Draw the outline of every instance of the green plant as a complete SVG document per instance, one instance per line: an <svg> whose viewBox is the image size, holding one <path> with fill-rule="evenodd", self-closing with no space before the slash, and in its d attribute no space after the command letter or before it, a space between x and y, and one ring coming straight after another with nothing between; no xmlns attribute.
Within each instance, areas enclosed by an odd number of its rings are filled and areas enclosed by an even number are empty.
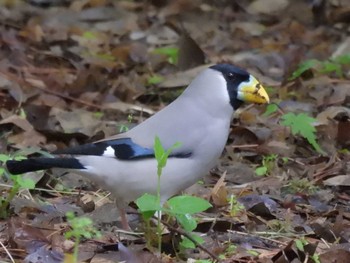
<svg viewBox="0 0 350 263"><path fill-rule="evenodd" d="M163 170L166 165L169 156L174 149L180 146L180 143L176 143L171 147L169 149L165 150L161 143L159 137L156 137L154 147L155 157L157 161L157 174L158 178L157 183L157 195L145 194L136 200L136 203L144 218L149 227L149 219L156 213L158 220L157 226L158 246L159 251L161 252L161 231L162 233L161 224L161 213L167 214L170 217L176 218L179 223L187 233L189 233L194 240L199 243L204 242L201 238L191 233L197 226L197 222L192 215L196 213L204 211L210 207L211 207L210 203L203 199L196 197L184 195L172 197L162 206L160 198L160 180ZM183 237L181 244L182 247L187 248L194 248L195 244L190 239Z"/></svg>
<svg viewBox="0 0 350 263"><path fill-rule="evenodd" d="M4 167L0 167L0 176L4 176L11 181L12 181L12 186L9 191L6 197L2 196L0 196L0 218L7 218L9 213L8 209L9 205L12 200L20 190L21 189L34 189L35 185L34 181L28 178L25 178L21 175L13 175L7 172L7 171ZM26 159L26 157L22 155L18 155L14 157L4 154L0 154L0 162L4 164L7 161L12 159L17 160Z"/></svg>
<svg viewBox="0 0 350 263"><path fill-rule="evenodd" d="M68 239L73 237L75 239L74 243L73 262L78 262L78 249L80 242L82 238L98 238L102 235L94 228L93 223L93 222L90 218L84 217L76 217L74 213L72 212L66 212L66 217L71 229L65 233L65 237Z"/></svg>
<svg viewBox="0 0 350 263"><path fill-rule="evenodd" d="M179 53L179 48L175 47L160 47L162 48L157 48L153 50L154 55L155 54L159 54L166 55L168 58L168 62L172 64L177 64Z"/></svg>
<svg viewBox="0 0 350 263"><path fill-rule="evenodd" d="M285 187L288 192L293 194L297 193L312 194L316 193L319 188L316 186L306 178L301 178L303 179L294 178L296 179L291 179Z"/></svg>
<svg viewBox="0 0 350 263"><path fill-rule="evenodd" d="M168 158L172 151L177 148L181 145L179 142L175 143L173 146L166 150L164 149L158 136L156 136L155 139L154 148L155 156L157 163L157 179L158 177L157 184L157 204L161 205L160 201L160 179L162 174L163 168L165 168ZM160 223L161 217L161 210L158 210L157 213L158 224L157 225L158 241L159 251L161 251L161 221Z"/></svg>
<svg viewBox="0 0 350 263"><path fill-rule="evenodd" d="M263 115L264 116L266 117L272 114L273 113L275 113L278 109L278 105L274 103L269 104L267 105L266 110Z"/></svg>
<svg viewBox="0 0 350 263"><path fill-rule="evenodd" d="M346 155L350 153L349 149L341 149L337 151L341 154L342 154Z"/></svg>
<svg viewBox="0 0 350 263"><path fill-rule="evenodd" d="M269 229L269 233L274 233L272 232L279 233L291 233L293 230L293 225L291 221L290 217L287 213L285 217L283 220L279 219L273 219L268 221L267 224L267 225Z"/></svg>
<svg viewBox="0 0 350 263"><path fill-rule="evenodd" d="M263 156L262 163L262 165L256 168L255 171L256 175L260 176L264 176L268 174L272 170L275 165L275 163L277 159L278 155L274 154L269 154L271 155Z"/></svg>
<svg viewBox="0 0 350 263"><path fill-rule="evenodd" d="M297 115L293 113L287 113L282 116L282 120L281 124L284 126L290 127L293 135L297 135L298 134L305 138L313 147L316 151L320 153L324 153L317 141L315 133L316 131L315 127L312 124L316 122L317 120L311 117L304 113L297 114Z"/></svg>
<svg viewBox="0 0 350 263"><path fill-rule="evenodd" d="M299 251L305 252L305 246L309 244L309 242L304 238L306 237L301 237L301 238L294 240L296 246ZM317 263L321 263L319 254L317 253L312 254L314 255L309 255L309 258L313 260L313 262Z"/></svg>
<svg viewBox="0 0 350 263"><path fill-rule="evenodd" d="M300 135L306 139L313 147L317 151L322 154L325 152L321 148L316 139L316 134L315 136L316 130L313 125L317 120L311 117L304 113L297 114L291 113L286 113L281 116L281 121L282 119L281 125L285 126L290 127L293 135ZM275 104L270 104L263 115L268 116L277 111L279 107ZM263 167L258 167L256 173L264 176L266 169L262 166Z"/></svg>
<svg viewBox="0 0 350 263"><path fill-rule="evenodd" d="M252 249L248 249L247 252L249 254L253 256L254 257L258 257L260 253L257 251Z"/></svg>
<svg viewBox="0 0 350 263"><path fill-rule="evenodd" d="M312 70L318 73L323 74L335 73L338 77L343 77L343 72L342 67L345 65L349 65L350 63L350 53L347 53L347 54L333 58L327 59L329 60L322 61L315 59L313 59L307 60L299 64L298 68L293 72L291 78L290 76L289 80L293 80L299 77L304 73L309 70Z"/></svg>
<svg viewBox="0 0 350 263"><path fill-rule="evenodd" d="M0 167L0 176L4 176L5 180L12 181L12 186L9 192L6 197L0 196L0 218L4 218L8 217L8 208L11 201L21 189L35 189L35 183L32 179L24 177L23 175L12 175L4 168L4 164L9 160L20 160L27 159L27 156L33 154L40 154L46 157L52 157L52 155L46 152L34 147L30 147L25 149L18 151L11 155L4 154L0 154L0 162L2 163L2 167ZM25 113L22 108L19 113L20 117L25 117Z"/></svg>
<svg viewBox="0 0 350 263"><path fill-rule="evenodd" d="M219 255L219 259L224 260L226 260L232 257L232 255L234 255L237 251L237 246L229 242L225 242L226 247L227 246L224 252L225 253L223 253Z"/></svg>
<svg viewBox="0 0 350 263"><path fill-rule="evenodd" d="M233 217L237 216L237 214L245 209L244 205L238 202L237 197L234 195L232 193L228 199L229 204L230 216Z"/></svg>
<svg viewBox="0 0 350 263"><path fill-rule="evenodd" d="M147 84L149 85L153 85L161 83L163 80L164 82L164 77L161 76L157 74L153 74L155 75L149 77L147 80Z"/></svg>
<svg viewBox="0 0 350 263"><path fill-rule="evenodd" d="M104 112L98 111L97 111L93 113L93 116L98 119L100 119L104 116Z"/></svg>
<svg viewBox="0 0 350 263"><path fill-rule="evenodd" d="M90 40L94 40L98 39L98 38L97 34L91 31L85 31L82 36L84 38Z"/></svg>
<svg viewBox="0 0 350 263"><path fill-rule="evenodd" d="M133 119L133 115L131 114L129 114L127 118L127 120L128 124L122 124L119 129L119 133L121 133L125 132L129 130L129 125L127 125L131 123Z"/></svg>

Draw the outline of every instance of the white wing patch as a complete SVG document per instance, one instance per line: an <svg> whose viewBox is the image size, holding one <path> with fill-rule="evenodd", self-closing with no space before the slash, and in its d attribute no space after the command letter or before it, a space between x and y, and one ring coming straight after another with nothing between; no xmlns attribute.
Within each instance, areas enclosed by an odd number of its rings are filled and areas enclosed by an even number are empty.
<svg viewBox="0 0 350 263"><path fill-rule="evenodd" d="M102 156L109 157L115 157L115 150L110 146L108 146L105 151L104 151Z"/></svg>

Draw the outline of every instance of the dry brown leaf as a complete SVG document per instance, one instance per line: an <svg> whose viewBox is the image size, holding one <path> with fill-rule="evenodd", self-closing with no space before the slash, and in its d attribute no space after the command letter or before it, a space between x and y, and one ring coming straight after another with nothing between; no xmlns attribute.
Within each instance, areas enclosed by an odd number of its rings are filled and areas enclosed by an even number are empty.
<svg viewBox="0 0 350 263"><path fill-rule="evenodd" d="M224 206L228 204L228 192L227 192L225 180L226 176L226 171L225 171L213 188L211 192L211 197L213 201L213 203L217 206Z"/></svg>
<svg viewBox="0 0 350 263"><path fill-rule="evenodd" d="M33 126L29 123L27 119L24 118L17 115L13 115L0 121L0 125L3 124L7 124L11 123L27 132L31 131L33 130Z"/></svg>
<svg viewBox="0 0 350 263"><path fill-rule="evenodd" d="M23 149L29 147L36 147L38 146L46 143L46 137L41 134L33 129L28 131L27 131L14 135L10 135L8 138L9 143L14 144L12 145L16 148Z"/></svg>
<svg viewBox="0 0 350 263"><path fill-rule="evenodd" d="M350 186L350 175L339 175L332 177L325 180L323 182L324 185L333 186Z"/></svg>

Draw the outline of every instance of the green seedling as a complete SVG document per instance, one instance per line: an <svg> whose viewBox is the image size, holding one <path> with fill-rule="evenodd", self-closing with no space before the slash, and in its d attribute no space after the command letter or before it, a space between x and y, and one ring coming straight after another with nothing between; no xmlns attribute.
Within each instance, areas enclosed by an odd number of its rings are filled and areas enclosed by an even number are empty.
<svg viewBox="0 0 350 263"><path fill-rule="evenodd" d="M104 115L104 113L100 111L97 111L93 113L93 116L98 119L101 119Z"/></svg>
<svg viewBox="0 0 350 263"><path fill-rule="evenodd" d="M303 237L298 239L297 239L294 241L296 246L299 251L305 252L305 246L309 244L309 242ZM314 255L309 255L309 258L315 263L321 263L320 259L320 255L317 253L312 254Z"/></svg>
<svg viewBox="0 0 350 263"><path fill-rule="evenodd" d="M166 55L168 58L168 62L172 64L176 65L178 60L179 54L179 48L175 47L160 47L162 48L157 48L153 50L154 55L155 54L159 54Z"/></svg>
<svg viewBox="0 0 350 263"><path fill-rule="evenodd" d="M316 60L318 59L313 59L307 60L299 64L298 68L293 72L291 78L290 76L289 80L293 80L299 77L304 73L307 71L312 70L317 73L322 74L329 74L334 73L338 77L343 77L343 66L348 65L350 64L350 53L347 53L347 54L333 58L324 61Z"/></svg>
<svg viewBox="0 0 350 263"><path fill-rule="evenodd" d="M168 215L170 217L176 218L178 222L187 233L189 233L192 239L199 243L204 241L198 236L191 233L197 226L197 222L192 215L203 211L211 207L210 203L203 199L196 197L184 195L172 197L162 206L160 198L160 182L163 170L166 166L169 155L177 148L180 147L180 143L176 143L171 147L169 149L165 150L161 143L160 139L156 136L154 147L155 157L157 161L157 174L158 178L157 183L157 195L145 194L136 200L136 203L145 220L147 225L151 217L156 213L158 216L157 228L158 244L158 249L161 253L161 234L162 232L160 218L161 213ZM195 244L189 239L184 236L180 246L187 248L194 248Z"/></svg>
<svg viewBox="0 0 350 263"><path fill-rule="evenodd" d="M74 213L72 212L66 212L66 217L71 229L64 234L67 239L74 238L74 242L73 261L74 263L79 261L78 260L79 245L80 243L82 238L97 238L101 237L101 236L100 232L96 230L93 225L93 221L89 218L85 217L76 217Z"/></svg>
<svg viewBox="0 0 350 263"><path fill-rule="evenodd" d="M224 260L226 260L230 258L236 253L237 253L237 246L228 242L226 243L227 247L224 252L225 253L223 253L219 255L219 259Z"/></svg>
<svg viewBox="0 0 350 263"><path fill-rule="evenodd" d="M266 110L263 115L263 116L267 117L274 113L278 111L278 105L273 103L272 103L268 105L267 104Z"/></svg>
<svg viewBox="0 0 350 263"><path fill-rule="evenodd" d="M90 40L94 40L98 39L97 33L96 35L94 32L90 31L85 31L82 36L83 36L83 38Z"/></svg>
<svg viewBox="0 0 350 263"><path fill-rule="evenodd" d="M33 154L39 154L49 158L53 157L51 154L34 147L30 147L16 152L12 155L0 154L0 163L3 165L0 168L0 176L4 177L8 181L12 182L12 186L9 191L6 197L2 196L0 198L0 218L7 218L9 213L8 209L9 205L12 200L17 194L21 189L28 189L30 190L35 188L35 183L31 178L27 178L23 175L12 175L5 169L4 164L9 160L20 160L27 159L27 156ZM24 111L20 111L20 117L25 115Z"/></svg>
<svg viewBox="0 0 350 263"><path fill-rule="evenodd" d="M284 126L290 127L293 135L299 135L306 139L313 147L317 152L324 154L324 152L321 148L317 141L315 133L316 133L316 129L313 125L317 120L311 117L304 113L297 114L291 113L283 114L281 118L282 120L281 124ZM268 116L274 113L278 110L278 106L275 104L269 104L263 116ZM257 173L264 174L264 168L260 168L260 171Z"/></svg>
<svg viewBox="0 0 350 263"><path fill-rule="evenodd" d="M238 202L236 195L231 194L228 200L229 204L230 214L231 217L236 217L240 212L245 210L245 206Z"/></svg>
<svg viewBox="0 0 350 263"><path fill-rule="evenodd" d="M342 154L346 155L350 153L349 149L345 149L347 148L343 149L345 148L338 150L339 153Z"/></svg>
<svg viewBox="0 0 350 263"><path fill-rule="evenodd" d="M122 124L119 129L119 133L127 132L129 129L129 124L131 124L133 119L133 115L131 114L129 114L127 118L127 120L128 124Z"/></svg>
<svg viewBox="0 0 350 263"><path fill-rule="evenodd" d="M155 85L160 83L164 81L164 77L161 76L157 74L156 74L152 76L147 79L147 85Z"/></svg>
<svg viewBox="0 0 350 263"><path fill-rule="evenodd" d="M317 120L311 117L304 113L296 114L292 113L288 113L283 115L281 119L282 119L281 125L285 126L290 127L291 130L293 135L299 135L306 139L313 147L316 151L323 154L324 152L321 148L317 141L315 133L316 133L316 129L313 125Z"/></svg>
<svg viewBox="0 0 350 263"><path fill-rule="evenodd" d="M251 249L246 251L248 252L246 253L248 253L254 257L258 257L260 253L258 251Z"/></svg>
<svg viewBox="0 0 350 263"><path fill-rule="evenodd" d="M275 165L278 155L274 154L270 154L272 155L263 156L262 165L260 166L255 169L255 172L257 176L265 176L270 173L275 166Z"/></svg>
<svg viewBox="0 0 350 263"><path fill-rule="evenodd" d="M0 196L0 218L4 219L8 217L9 215L9 205L12 200L17 194L21 189L34 189L35 185L34 181L28 178L25 178L21 175L13 175L7 172L7 171L4 167L0 167L0 176L4 176L9 180L12 182L12 186L9 191L6 197L2 196ZM17 160L26 159L26 157L22 155L18 155L14 157L4 154L0 154L0 161L3 165L4 164L9 160L13 160L11 159Z"/></svg>
<svg viewBox="0 0 350 263"><path fill-rule="evenodd" d="M314 194L320 189L316 186L306 178L299 179L295 178L297 179L291 179L285 187L289 194L290 193L294 194L299 193L310 194Z"/></svg>

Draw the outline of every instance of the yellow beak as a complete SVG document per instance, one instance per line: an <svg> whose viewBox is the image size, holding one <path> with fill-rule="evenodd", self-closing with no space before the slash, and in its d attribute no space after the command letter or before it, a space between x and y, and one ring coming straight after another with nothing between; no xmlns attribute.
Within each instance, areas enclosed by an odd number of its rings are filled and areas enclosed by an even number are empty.
<svg viewBox="0 0 350 263"><path fill-rule="evenodd" d="M263 104L269 103L269 97L266 91L262 86L257 80L257 79L250 75L250 78L249 82L242 82L238 87L238 91L237 98L245 102Z"/></svg>

